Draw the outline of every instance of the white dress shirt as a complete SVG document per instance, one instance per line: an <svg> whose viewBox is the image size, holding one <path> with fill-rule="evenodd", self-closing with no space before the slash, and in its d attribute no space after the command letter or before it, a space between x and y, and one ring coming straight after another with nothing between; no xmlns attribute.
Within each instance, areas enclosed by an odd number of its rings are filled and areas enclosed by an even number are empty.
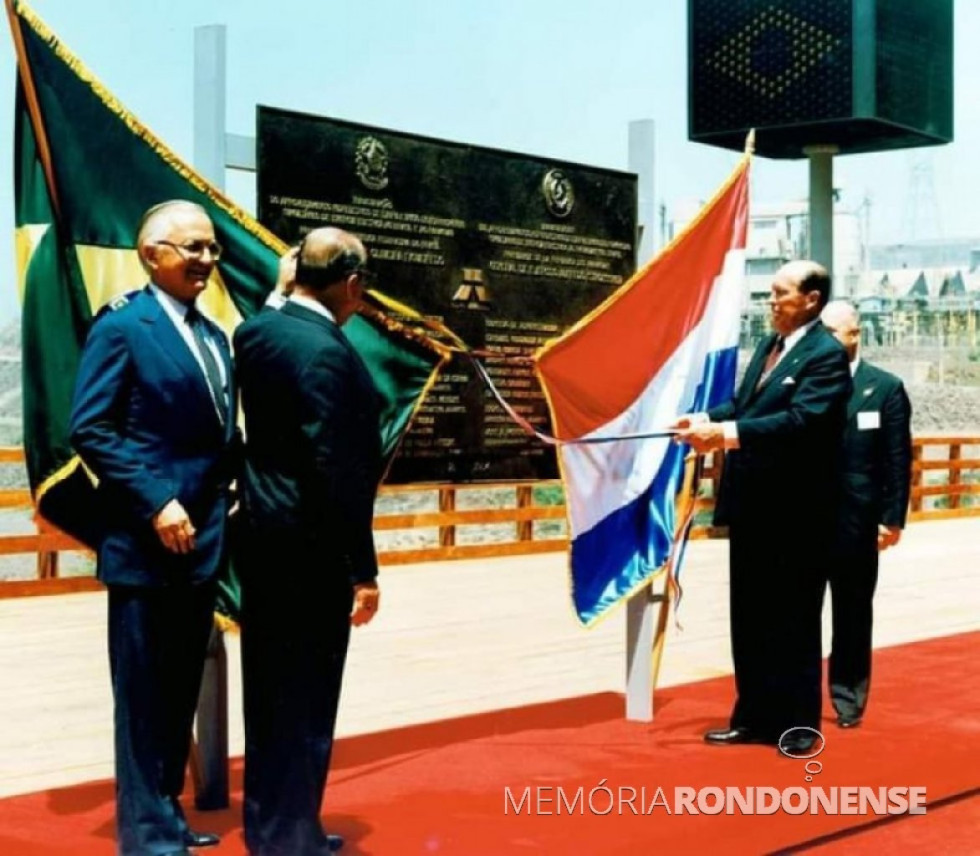
<svg viewBox="0 0 980 856"><path fill-rule="evenodd" d="M287 299L294 303L324 316L332 322L336 324L336 319L327 307L318 301L301 294L294 293Z"/></svg>
<svg viewBox="0 0 980 856"><path fill-rule="evenodd" d="M211 385L208 379L202 356L199 351L195 338L186 321L188 305L170 295L154 283L150 282L150 289L190 350L204 377L209 389ZM224 360L222 355L213 339L214 333L210 329L205 339L206 345L211 351L219 371L223 388L223 393L227 400L228 386L228 378ZM214 407L218 408L217 400Z"/></svg>
<svg viewBox="0 0 980 856"><path fill-rule="evenodd" d="M795 330L784 338L783 347L775 363L769 372L770 375L790 351L820 320L818 316ZM725 440L725 450L739 448L739 441L736 421L732 420L722 423Z"/></svg>
<svg viewBox="0 0 980 856"><path fill-rule="evenodd" d="M796 344L820 321L819 316L795 330L784 338L782 350L770 373ZM739 449L739 441L736 420L730 420L720 423L724 434L724 450ZM691 424L699 424L711 420L707 413L691 414ZM857 359L852 365L852 377L857 364Z"/></svg>

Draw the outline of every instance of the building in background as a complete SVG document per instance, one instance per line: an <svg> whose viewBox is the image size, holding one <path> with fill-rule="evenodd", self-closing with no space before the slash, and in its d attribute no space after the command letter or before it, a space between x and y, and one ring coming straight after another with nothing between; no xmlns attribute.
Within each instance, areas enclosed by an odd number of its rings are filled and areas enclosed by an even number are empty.
<svg viewBox="0 0 980 856"><path fill-rule="evenodd" d="M856 207L837 202L834 212L834 296L854 301L864 317L865 343L885 345L931 341L977 347L980 312L980 237L911 240L903 243L869 244L871 200L865 199ZM751 207L746 249L746 295L743 317L743 345L749 346L768 331L768 296L773 274L788 261L809 257L809 229L807 200L773 204L756 204ZM699 212L702 203L690 201L675 205L673 215L666 218L668 239L674 236Z"/></svg>

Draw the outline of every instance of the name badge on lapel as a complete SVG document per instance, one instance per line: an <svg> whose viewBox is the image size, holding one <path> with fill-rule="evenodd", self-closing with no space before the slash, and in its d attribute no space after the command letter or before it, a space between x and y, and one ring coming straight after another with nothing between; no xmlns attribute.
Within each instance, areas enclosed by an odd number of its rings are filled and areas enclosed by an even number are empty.
<svg viewBox="0 0 980 856"><path fill-rule="evenodd" d="M871 430L880 429L880 411L869 411L867 412L857 412L857 424L858 430Z"/></svg>

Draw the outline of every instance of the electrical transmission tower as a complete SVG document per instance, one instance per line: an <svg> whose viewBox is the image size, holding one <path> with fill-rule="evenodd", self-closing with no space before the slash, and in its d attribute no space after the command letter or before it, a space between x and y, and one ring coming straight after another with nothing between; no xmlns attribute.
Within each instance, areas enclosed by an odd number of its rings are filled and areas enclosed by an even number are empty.
<svg viewBox="0 0 980 856"><path fill-rule="evenodd" d="M908 182L903 227L903 239L906 244L929 238L942 239L944 235L940 209L935 190L932 152L927 150L912 150L908 155Z"/></svg>

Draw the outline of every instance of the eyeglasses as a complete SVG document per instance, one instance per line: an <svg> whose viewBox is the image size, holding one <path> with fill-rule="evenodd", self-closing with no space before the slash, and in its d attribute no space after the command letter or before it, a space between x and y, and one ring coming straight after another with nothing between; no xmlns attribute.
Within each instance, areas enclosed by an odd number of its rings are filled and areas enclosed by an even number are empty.
<svg viewBox="0 0 980 856"><path fill-rule="evenodd" d="M160 240L155 243L169 246L176 250L183 258L189 258L198 259L202 257L206 251L210 254L211 258L216 261L220 259L223 253L223 246L216 241L212 241L194 240L179 244L165 240Z"/></svg>

